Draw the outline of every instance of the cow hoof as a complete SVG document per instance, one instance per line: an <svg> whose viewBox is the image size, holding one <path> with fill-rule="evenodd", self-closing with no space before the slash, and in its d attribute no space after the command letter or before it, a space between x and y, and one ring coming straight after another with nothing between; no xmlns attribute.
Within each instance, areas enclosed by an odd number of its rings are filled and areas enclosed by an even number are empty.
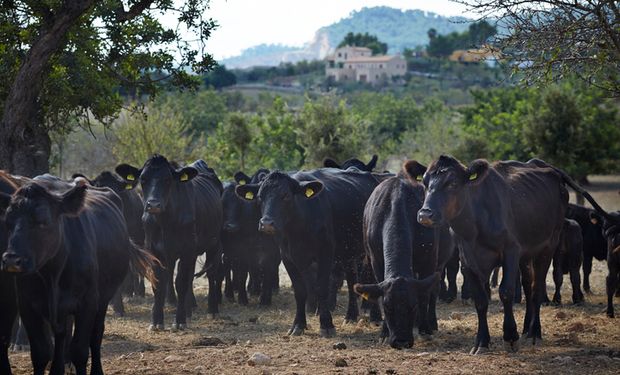
<svg viewBox="0 0 620 375"><path fill-rule="evenodd" d="M171 332L183 331L184 330L187 328L187 325L182 323L173 323L171 326Z"/></svg>
<svg viewBox="0 0 620 375"><path fill-rule="evenodd" d="M504 341L504 348L506 352L510 353L514 353L518 352L520 347L519 342L518 340L514 341Z"/></svg>
<svg viewBox="0 0 620 375"><path fill-rule="evenodd" d="M608 312L606 313L608 317L609 318L615 318L614 312Z"/></svg>
<svg viewBox="0 0 620 375"><path fill-rule="evenodd" d="M488 347L484 347L480 346L482 347L474 347L471 349L469 354L472 355L482 355L490 352Z"/></svg>
<svg viewBox="0 0 620 375"><path fill-rule="evenodd" d="M304 333L304 329L297 326L294 327L290 329L288 333L291 336L300 336Z"/></svg>
<svg viewBox="0 0 620 375"><path fill-rule="evenodd" d="M218 319L219 317L219 313L209 313L209 317L214 320Z"/></svg>
<svg viewBox="0 0 620 375"><path fill-rule="evenodd" d="M151 324L148 329L151 332L156 332L163 331L164 329L164 325L162 324Z"/></svg>
<svg viewBox="0 0 620 375"><path fill-rule="evenodd" d="M543 339L539 337L531 337L523 336L521 340L523 346L540 347L543 343Z"/></svg>
<svg viewBox="0 0 620 375"><path fill-rule="evenodd" d="M330 338L335 336L336 332L335 328L333 327L331 328L321 328L320 331L320 336L326 338Z"/></svg>

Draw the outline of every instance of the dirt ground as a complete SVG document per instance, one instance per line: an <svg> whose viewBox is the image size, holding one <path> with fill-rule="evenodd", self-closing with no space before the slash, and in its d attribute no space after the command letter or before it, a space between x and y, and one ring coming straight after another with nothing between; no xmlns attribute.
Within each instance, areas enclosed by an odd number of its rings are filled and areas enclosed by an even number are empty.
<svg viewBox="0 0 620 375"><path fill-rule="evenodd" d="M336 338L320 338L318 318L311 315L308 320L309 328L302 337L290 337L285 335L294 317L294 300L285 271L281 271L282 288L271 307L261 308L254 297L247 308L227 301L222 304L220 316L214 319L206 315L206 284L204 279L197 280L195 289L199 305L188 330L177 332L148 332L152 299L126 301L127 317L119 318L109 315L103 345L103 366L107 374L318 374L330 373L353 374L472 373L497 374L546 373L569 374L620 374L620 320L607 318L604 312L606 263L595 262L591 280L593 294L587 296L583 307L570 304L571 287L567 275L563 284L563 307L547 306L542 308L543 346L538 348L525 347L515 354L507 354L502 347L502 312L494 289L489 310L489 325L492 337L490 353L476 357L468 354L476 330L477 322L474 307L459 300L452 303L438 305L439 331L430 341L416 340L412 349L398 351L378 343L379 327L370 324L363 318L356 324L342 325L347 301L345 289L340 292L334 319L337 329ZM620 210L620 177L592 177L594 195L606 209ZM32 372L28 353L12 353L10 357L15 374L28 374ZM247 360L257 351L270 357L269 364L250 366ZM518 327L522 328L524 305L517 305L515 309ZM167 327L173 320L173 308L166 309ZM338 342L346 343L346 350L335 350L332 346ZM550 274L547 280L549 295L555 290ZM220 345L210 346L210 338L222 340ZM344 359L347 367L336 367L336 360ZM615 305L620 309L620 298Z"/></svg>

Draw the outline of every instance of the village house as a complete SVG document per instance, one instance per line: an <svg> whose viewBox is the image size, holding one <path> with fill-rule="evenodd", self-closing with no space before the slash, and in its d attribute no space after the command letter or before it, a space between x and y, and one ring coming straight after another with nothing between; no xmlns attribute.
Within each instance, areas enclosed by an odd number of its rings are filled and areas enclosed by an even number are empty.
<svg viewBox="0 0 620 375"><path fill-rule="evenodd" d="M337 82L350 81L366 82L372 84L405 75L407 69L407 65L405 59L399 55L379 55L373 56L371 49L364 47L358 47L347 46L336 49L334 53L326 57L326 76Z"/></svg>

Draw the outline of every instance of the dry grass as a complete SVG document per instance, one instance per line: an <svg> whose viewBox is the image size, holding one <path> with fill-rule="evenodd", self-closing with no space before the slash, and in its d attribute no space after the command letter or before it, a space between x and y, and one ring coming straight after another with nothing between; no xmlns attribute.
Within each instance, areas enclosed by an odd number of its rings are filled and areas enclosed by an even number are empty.
<svg viewBox="0 0 620 375"><path fill-rule="evenodd" d="M517 354L507 354L502 347L502 314L495 290L489 310L489 322L492 338L490 354L475 357L467 354L473 341L477 323L474 308L459 301L438 305L439 331L431 341L416 340L413 349L397 351L378 343L379 328L362 321L356 325L342 325L347 294L341 290L334 319L338 331L336 339L319 338L317 317L309 317L309 329L303 337L290 337L286 335L294 314L294 300L290 287L283 287L270 308L258 308L256 299L252 299L248 308L224 302L219 319L207 318L204 280L197 280L196 291L199 304L189 331L148 333L151 298L141 301L130 301L127 305L127 318L108 317L103 352L106 374L316 374L331 373L354 374L468 373L505 374L521 373L596 374L617 374L620 369L620 325L617 320L607 318L604 313L604 279L607 271L604 263L595 262L591 281L593 292L583 306L542 307L544 345L538 348L523 348ZM620 177L597 176L591 179L593 195L607 209L620 210ZM29 355L25 353L12 353L11 360L15 374L28 374L32 372ZM269 365L249 366L246 361L256 351L272 357ZM225 344L214 347L205 346L199 340L205 336L218 337ZM570 301L571 287L566 276L563 291L563 301ZM524 305L517 305L516 310L518 326L522 325ZM338 341L346 343L347 350L334 350L331 346ZM335 361L340 358L346 359L348 367L335 367ZM547 281L550 295L554 288L550 275ZM172 322L172 311L167 309L166 323ZM281 280L287 282L288 278L283 274Z"/></svg>

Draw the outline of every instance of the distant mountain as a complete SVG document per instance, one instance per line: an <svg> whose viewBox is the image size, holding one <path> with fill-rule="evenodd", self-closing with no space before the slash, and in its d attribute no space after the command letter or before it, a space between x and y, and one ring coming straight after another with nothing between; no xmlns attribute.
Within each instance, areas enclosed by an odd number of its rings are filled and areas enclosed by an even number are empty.
<svg viewBox="0 0 620 375"><path fill-rule="evenodd" d="M244 50L240 55L220 61L229 68L245 68L253 66L274 66L284 62L295 62L305 60L322 59L340 43L348 32L361 33L367 32L378 37L383 42L388 44L390 53L400 52L404 49L428 44L427 31L431 28L435 28L439 34L446 34L454 31L461 32L467 29L471 20L463 17L445 17L429 12L418 10L403 10L387 7L372 7L353 12L347 17L331 25L320 28L315 34L314 38L302 47L296 47L268 44L264 44Z"/></svg>

